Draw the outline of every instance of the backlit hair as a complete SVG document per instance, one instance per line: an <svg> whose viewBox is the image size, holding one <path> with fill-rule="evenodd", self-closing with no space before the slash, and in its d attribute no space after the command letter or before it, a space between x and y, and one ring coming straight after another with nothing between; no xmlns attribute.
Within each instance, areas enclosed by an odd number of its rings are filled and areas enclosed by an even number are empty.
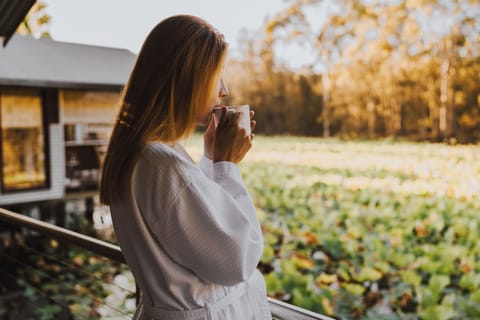
<svg viewBox="0 0 480 320"><path fill-rule="evenodd" d="M108 205L122 198L130 183L133 167L137 156L148 142L153 141L172 143L186 137L192 133L200 115L205 113L208 101L216 89L215 85L219 78L221 66L225 57L227 45L222 35L208 23L197 17L186 15L179 15L165 19L153 28L144 42L123 92L120 110L110 140L103 166L100 187L100 201Z"/></svg>

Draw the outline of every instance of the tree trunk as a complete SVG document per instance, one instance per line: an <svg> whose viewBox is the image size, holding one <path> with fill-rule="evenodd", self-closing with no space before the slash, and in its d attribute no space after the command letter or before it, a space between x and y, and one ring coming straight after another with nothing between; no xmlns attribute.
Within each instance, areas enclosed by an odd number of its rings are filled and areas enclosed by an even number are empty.
<svg viewBox="0 0 480 320"><path fill-rule="evenodd" d="M324 67L324 70L322 78L322 98L323 102L322 115L323 133L323 137L326 138L330 137L330 129L329 114L330 92L330 78L328 64L328 52L324 52L322 55Z"/></svg>
<svg viewBox="0 0 480 320"><path fill-rule="evenodd" d="M446 57L442 59L440 70L441 75L440 96L439 120L439 129L443 138L448 137L449 133L449 128L448 111L447 113L448 105L448 83L449 61Z"/></svg>
<svg viewBox="0 0 480 320"><path fill-rule="evenodd" d="M367 104L367 117L368 137L370 138L374 138L375 136L376 115L375 112L375 106L374 102L370 101Z"/></svg>
<svg viewBox="0 0 480 320"><path fill-rule="evenodd" d="M322 116L323 136L325 138L331 137L330 136L330 126L328 114L328 109L329 99L328 94L329 93L325 92L323 94L323 101Z"/></svg>
<svg viewBox="0 0 480 320"><path fill-rule="evenodd" d="M435 92L436 86L435 79L432 78L428 85L427 99L428 103L429 113L430 135L430 139L437 140L439 136L439 110Z"/></svg>
<svg viewBox="0 0 480 320"><path fill-rule="evenodd" d="M402 107L400 102L396 101L394 103L394 136L396 137L400 135L401 135L402 129Z"/></svg>

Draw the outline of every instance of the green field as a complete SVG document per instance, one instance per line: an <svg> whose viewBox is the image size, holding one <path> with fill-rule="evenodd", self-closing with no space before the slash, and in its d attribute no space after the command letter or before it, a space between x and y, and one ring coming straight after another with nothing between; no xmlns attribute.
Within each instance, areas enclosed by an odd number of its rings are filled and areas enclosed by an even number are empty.
<svg viewBox="0 0 480 320"><path fill-rule="evenodd" d="M480 162L480 148L476 146L449 146L438 144L403 143L390 141L360 142L306 138L257 136L252 151L239 166L256 205L264 233L265 248L260 267L265 276L269 296L339 319L422 319L427 320L480 319ZM18 267L17 262L8 260L19 272L18 286L24 290L23 302L15 300L9 304L0 304L0 319L13 310L32 310L35 319L61 319L61 315L69 315L74 319L107 319L131 318L135 309L135 283L127 267L79 249L49 239L35 240L21 246L26 260ZM202 155L202 136L195 135L185 145L197 161ZM86 227L88 222L83 218L77 225ZM74 217L85 217L79 213Z"/></svg>
<svg viewBox="0 0 480 320"><path fill-rule="evenodd" d="M242 174L258 208L266 243L261 268L265 274L269 295L314 311L344 319L480 319L480 178L480 148L476 146L449 146L441 144L405 143L388 141L354 142L308 138L280 137L276 138L256 137L254 147L241 166ZM197 160L201 156L200 137L196 136L187 143L187 148Z"/></svg>

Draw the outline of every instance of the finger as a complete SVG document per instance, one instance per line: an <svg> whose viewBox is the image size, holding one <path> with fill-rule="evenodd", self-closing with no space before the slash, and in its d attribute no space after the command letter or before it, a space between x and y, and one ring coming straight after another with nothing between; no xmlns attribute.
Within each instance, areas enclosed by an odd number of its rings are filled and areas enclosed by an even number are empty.
<svg viewBox="0 0 480 320"><path fill-rule="evenodd" d="M220 124L221 114L221 109L223 105L215 105L212 109L210 113L211 118L213 118L215 126L216 127L218 127L219 122Z"/></svg>
<svg viewBox="0 0 480 320"><path fill-rule="evenodd" d="M214 113L211 113L208 126L207 127L206 131L207 133L211 132L215 130L215 120L213 114Z"/></svg>
<svg viewBox="0 0 480 320"><path fill-rule="evenodd" d="M240 128L239 126L238 131L240 136L246 138L250 137L249 136L244 128Z"/></svg>
<svg viewBox="0 0 480 320"><path fill-rule="evenodd" d="M252 135L248 135L246 136L247 140L247 143L248 149L251 149L252 145L252 141L253 139Z"/></svg>
<svg viewBox="0 0 480 320"><path fill-rule="evenodd" d="M256 126L256 121L255 120L251 120L250 123L251 130L252 132L255 128Z"/></svg>
<svg viewBox="0 0 480 320"><path fill-rule="evenodd" d="M242 113L233 113L228 115L228 125L231 126L238 126L239 121L241 114Z"/></svg>
<svg viewBox="0 0 480 320"><path fill-rule="evenodd" d="M215 123L214 113L213 112L210 114L209 123L209 127L213 125L214 127Z"/></svg>
<svg viewBox="0 0 480 320"><path fill-rule="evenodd" d="M238 122L240 118L242 115L241 113L234 113L233 117L235 122Z"/></svg>
<svg viewBox="0 0 480 320"><path fill-rule="evenodd" d="M221 112L218 126L224 126L227 120L227 108L225 106L221 106Z"/></svg>
<svg viewBox="0 0 480 320"><path fill-rule="evenodd" d="M255 114L256 113L252 110L250 110L250 119L254 119L253 118Z"/></svg>

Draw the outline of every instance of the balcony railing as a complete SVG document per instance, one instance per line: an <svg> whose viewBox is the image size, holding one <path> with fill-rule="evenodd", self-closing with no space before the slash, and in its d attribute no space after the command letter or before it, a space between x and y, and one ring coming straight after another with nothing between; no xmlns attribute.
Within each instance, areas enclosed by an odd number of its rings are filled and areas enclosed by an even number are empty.
<svg viewBox="0 0 480 320"><path fill-rule="evenodd" d="M121 263L125 263L121 250L118 246L85 235L48 223L19 214L2 208L0 208L0 220L10 224L30 230L65 243L72 244L89 251L95 254ZM333 319L323 315L268 297L268 299L272 312L273 319L282 320L333 320Z"/></svg>

